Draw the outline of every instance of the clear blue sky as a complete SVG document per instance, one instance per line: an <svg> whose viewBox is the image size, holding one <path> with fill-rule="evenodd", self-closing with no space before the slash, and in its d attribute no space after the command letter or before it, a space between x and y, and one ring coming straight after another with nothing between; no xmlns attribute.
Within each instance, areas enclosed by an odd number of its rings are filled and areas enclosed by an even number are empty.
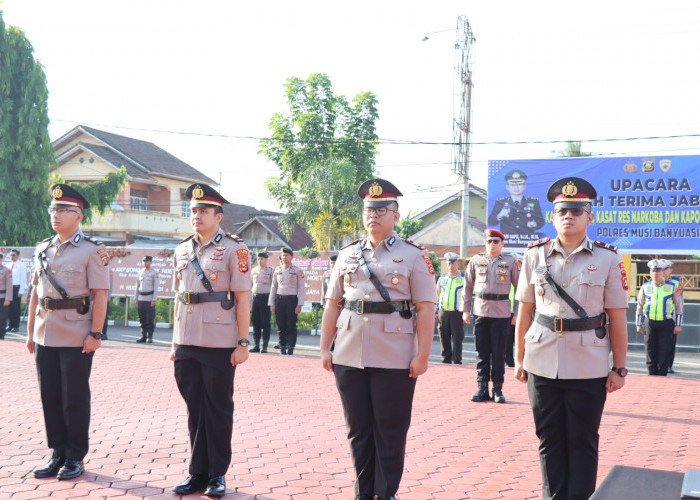
<svg viewBox="0 0 700 500"><path fill-rule="evenodd" d="M442 142L452 141L453 68L457 15L466 14L474 33L472 182L485 188L487 160L549 157L561 144L488 145L496 141L544 141L700 134L700 71L696 60L700 51L700 2L688 1L483 1L284 1L250 2L201 0L197 2L140 0L109 2L89 0L4 0L0 5L6 23L24 29L46 71L50 94L51 139L55 139L79 123L154 142L218 181L221 171L224 194L234 202L275 209L263 190L263 179L276 174L276 167L257 154L257 140L154 132L160 130L232 136L267 136L271 114L284 110L283 84L290 75L304 78L313 72L329 73L336 92L351 97L361 91L373 91L379 98L378 134L381 138ZM460 181L450 173L450 146L382 145L377 161L381 175L395 182L405 194L401 209L424 209L459 189ZM700 138L662 140L584 143L585 150L607 155L700 154ZM422 43L424 33L442 30L428 40Z"/></svg>

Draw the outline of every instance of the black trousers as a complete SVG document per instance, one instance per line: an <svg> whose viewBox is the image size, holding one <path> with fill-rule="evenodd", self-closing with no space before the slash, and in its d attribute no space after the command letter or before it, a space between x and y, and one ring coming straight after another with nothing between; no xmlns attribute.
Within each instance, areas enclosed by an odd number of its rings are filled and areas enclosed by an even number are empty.
<svg viewBox="0 0 700 500"><path fill-rule="evenodd" d="M294 348L297 340L297 315L294 313L298 303L298 296L277 296L274 301L275 307L275 316L278 328L280 346L284 346Z"/></svg>
<svg viewBox="0 0 700 500"><path fill-rule="evenodd" d="M475 345L477 352L477 381L481 384L486 384L491 380L495 385L499 384L502 385L504 381L505 365L505 351L510 321L510 318L495 318L479 316L474 316L474 325Z"/></svg>
<svg viewBox="0 0 700 500"><path fill-rule="evenodd" d="M0 297L0 339L4 339L6 331L7 323L7 319L10 306L5 306L4 303L6 299L4 297Z"/></svg>
<svg viewBox="0 0 700 500"><path fill-rule="evenodd" d="M450 363L461 364L462 358L462 350L464 335L464 324L462 318L462 313L459 311L447 311L439 309L438 314L439 334L442 348L441 352L442 358L444 363Z"/></svg>
<svg viewBox="0 0 700 500"><path fill-rule="evenodd" d="M75 460L83 460L89 449L89 430L91 397L89 381L94 353L82 354L82 347L51 347L35 344L35 359L45 424L49 448L53 449L53 457L64 457Z"/></svg>
<svg viewBox="0 0 700 500"><path fill-rule="evenodd" d="M21 300L19 296L20 285L13 285L13 289L12 298L9 308L9 315L8 315L10 328L19 328L20 322L20 318Z"/></svg>
<svg viewBox="0 0 700 500"><path fill-rule="evenodd" d="M174 372L178 388L187 406L188 414L188 426L191 449L191 457L189 473L216 476L225 476L230 464L232 454L231 445L234 406L233 395L235 367L231 365L230 358L235 348L209 348L185 345L179 345L175 353Z"/></svg>
<svg viewBox="0 0 700 500"><path fill-rule="evenodd" d="M268 305L269 293L265 294L257 294L253 295L252 313L253 333L255 346L259 346L262 335L263 348L267 348L270 336L270 328L271 312Z"/></svg>
<svg viewBox="0 0 700 500"><path fill-rule="evenodd" d="M337 386L343 406L353 464L356 473L355 494L371 497L376 494L381 498L387 498L396 494L403 474L407 433L410 426L413 396L417 379L410 378L408 369L357 368L334 364L334 373Z"/></svg>
<svg viewBox="0 0 700 500"><path fill-rule="evenodd" d="M671 319L660 321L651 320L647 318L645 321L645 334L644 339L646 351L646 359L649 375L657 375L666 376L668 372L668 364L671 350L673 346L673 330L675 326L675 322Z"/></svg>
<svg viewBox="0 0 700 500"><path fill-rule="evenodd" d="M554 379L528 374L528 394L533 413L536 433L540 441L539 452L543 486L542 491L544 500L586 500L595 492L598 461L599 428L606 397L605 385L607 378L581 379Z"/></svg>
<svg viewBox="0 0 700 500"><path fill-rule="evenodd" d="M514 349L515 329L515 325L512 324L512 316L511 319L511 324L509 325L508 334L506 342L505 355L505 361L506 365L510 366L514 366Z"/></svg>
<svg viewBox="0 0 700 500"><path fill-rule="evenodd" d="M670 347L669 351L668 362L668 369L670 370L673 366L673 365L675 358L676 348L678 336L679 335L673 334L671 347ZM674 325L675 327L675 322Z"/></svg>
<svg viewBox="0 0 700 500"><path fill-rule="evenodd" d="M151 300L145 301L138 301L138 312L141 329L142 338L149 337L147 338L152 338L155 327L155 307L151 307Z"/></svg>

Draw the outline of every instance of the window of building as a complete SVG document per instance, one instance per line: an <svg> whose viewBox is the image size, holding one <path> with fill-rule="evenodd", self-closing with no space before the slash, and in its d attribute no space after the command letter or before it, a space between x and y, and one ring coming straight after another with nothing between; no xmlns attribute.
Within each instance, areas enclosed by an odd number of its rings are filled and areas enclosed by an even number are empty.
<svg viewBox="0 0 700 500"><path fill-rule="evenodd" d="M183 217L189 218L190 216L190 204L189 200L183 200L182 202L181 215Z"/></svg>
<svg viewBox="0 0 700 500"><path fill-rule="evenodd" d="M130 197L130 209L135 210L148 211L148 196L147 191L143 190L138 190L132 189Z"/></svg>

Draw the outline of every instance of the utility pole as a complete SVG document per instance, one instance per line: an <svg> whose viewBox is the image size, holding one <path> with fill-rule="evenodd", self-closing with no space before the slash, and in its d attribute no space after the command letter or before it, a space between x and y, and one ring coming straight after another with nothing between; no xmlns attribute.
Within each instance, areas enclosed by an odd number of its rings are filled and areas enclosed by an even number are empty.
<svg viewBox="0 0 700 500"><path fill-rule="evenodd" d="M463 182L461 222L460 256L466 259L468 248L470 183L469 160L470 149L469 144L471 113L472 72L470 67L471 51L471 44L476 41L466 16L460 15L457 20L455 51L455 70L453 116L453 172L461 177Z"/></svg>

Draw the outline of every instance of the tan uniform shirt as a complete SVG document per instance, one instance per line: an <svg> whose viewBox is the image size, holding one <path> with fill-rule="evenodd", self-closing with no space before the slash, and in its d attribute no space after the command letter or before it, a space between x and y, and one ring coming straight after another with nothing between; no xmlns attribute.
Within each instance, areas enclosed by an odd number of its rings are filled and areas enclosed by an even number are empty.
<svg viewBox="0 0 700 500"><path fill-rule="evenodd" d="M0 302L8 301L12 301L13 297L13 288L12 273L9 268L4 266L0 265Z"/></svg>
<svg viewBox="0 0 700 500"><path fill-rule="evenodd" d="M321 302L324 308L325 307L327 290L330 282L330 278L332 274L332 269L327 269L323 274L321 280Z"/></svg>
<svg viewBox="0 0 700 500"><path fill-rule="evenodd" d="M248 249L241 238L226 234L221 228L211 240L203 245L195 234L184 240L177 246L174 257L175 274L173 280L173 287L178 293L187 291L201 293L207 291L199 278L189 257L189 250L193 247L199 263L214 291L251 292L250 258ZM227 348L236 346L239 338L236 317L237 305L228 310L223 309L220 302L209 302L185 305L178 299L173 335L173 343L179 345L190 345L214 348Z"/></svg>
<svg viewBox="0 0 700 500"><path fill-rule="evenodd" d="M272 284L273 268L269 266L262 268L259 265L253 268L252 275L253 285L252 290L253 294L265 294L270 293L271 286Z"/></svg>
<svg viewBox="0 0 700 500"><path fill-rule="evenodd" d="M500 255L492 258L483 252L474 256L470 261L465 271L465 282L463 293L462 311L471 313L473 304L473 314L477 316L497 318L511 318L511 304L509 298L511 283L517 287L520 274L521 263L512 255ZM503 295L507 297L502 300L486 300L472 295L476 292ZM517 314L517 301L514 305L513 314Z"/></svg>
<svg viewBox="0 0 700 500"><path fill-rule="evenodd" d="M137 276L137 288L135 294L135 301L147 301L152 302L156 301L158 293L159 277L157 271L153 268L146 270L145 268L141 268ZM153 294L143 295L142 292L151 292L152 290Z"/></svg>
<svg viewBox="0 0 700 500"><path fill-rule="evenodd" d="M303 305L305 298L305 277L303 271L298 267L292 264L289 268L285 268L282 264L275 269L269 298L268 305L274 306L274 301L277 295L284 296L296 295L298 299L297 305Z"/></svg>
<svg viewBox="0 0 700 500"><path fill-rule="evenodd" d="M360 314L343 308L338 316L333 363L358 368L370 367L407 369L417 353L416 316L414 308L412 318L403 318L396 312L389 314ZM404 241L395 233L373 249L369 239L361 240L362 252L369 268L390 294L391 301L409 300L413 304L421 302L436 302L434 270L426 251ZM340 250L336 264L333 269L326 298L334 300L383 302L381 295L359 267L356 244L352 244Z"/></svg>
<svg viewBox="0 0 700 500"><path fill-rule="evenodd" d="M627 309L627 283L621 256L615 252L595 245L590 239L586 238L582 244L567 257L559 244L558 239L544 243L543 248L552 278L592 317L603 313L605 309ZM523 364L525 371L548 378L579 379L606 377L610 368L609 353L611 347L609 333L602 339L597 338L594 330L557 333L533 321L525 336L525 352ZM525 253L515 298L521 302L534 303L536 312L550 316L572 319L579 318L568 304L554 292L543 275L548 265L542 259L541 246L529 248Z"/></svg>
<svg viewBox="0 0 700 500"><path fill-rule="evenodd" d="M69 298L89 296L92 290L109 290L109 257L103 244L88 240L80 229L70 238L61 244L57 235L39 244L35 250L33 282L40 302L37 308L33 339L35 343L50 347L81 347L92 328L92 302L89 311L85 314L78 313L76 309L60 309L48 311L41 306L41 298L62 299L60 294L49 281L41 268L39 253L44 252L44 263L52 277L66 292Z"/></svg>

